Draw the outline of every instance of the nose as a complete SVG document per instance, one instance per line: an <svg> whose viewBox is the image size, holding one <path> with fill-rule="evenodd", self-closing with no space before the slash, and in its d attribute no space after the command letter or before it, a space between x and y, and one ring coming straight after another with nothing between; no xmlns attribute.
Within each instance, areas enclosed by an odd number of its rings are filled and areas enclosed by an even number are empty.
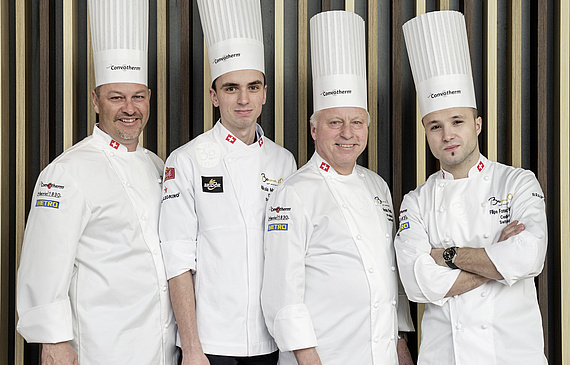
<svg viewBox="0 0 570 365"><path fill-rule="evenodd" d="M238 97L238 103L242 105L245 105L249 103L249 94L247 89L240 89Z"/></svg>
<svg viewBox="0 0 570 365"><path fill-rule="evenodd" d="M127 98L124 103L124 104L122 108L122 112L126 114L130 115L134 113L136 109L132 100Z"/></svg>
<svg viewBox="0 0 570 365"><path fill-rule="evenodd" d="M453 140L455 137L455 135L451 127L443 127L443 140L447 142Z"/></svg>
<svg viewBox="0 0 570 365"><path fill-rule="evenodd" d="M352 138L354 134L350 123L343 123L342 128L341 126L340 136L343 138L348 139Z"/></svg>

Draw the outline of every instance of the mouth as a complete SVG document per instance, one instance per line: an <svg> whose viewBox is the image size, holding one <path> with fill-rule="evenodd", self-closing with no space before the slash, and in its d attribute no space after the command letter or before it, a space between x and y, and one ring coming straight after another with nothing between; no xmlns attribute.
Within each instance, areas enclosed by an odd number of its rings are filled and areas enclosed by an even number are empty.
<svg viewBox="0 0 570 365"><path fill-rule="evenodd" d="M347 149L352 148L358 145L356 144L340 144L338 143L335 145L341 148L345 148Z"/></svg>
<svg viewBox="0 0 570 365"><path fill-rule="evenodd" d="M238 110L234 110L235 113L239 115L246 116L244 115L249 115L252 111L252 109L240 109Z"/></svg>
<svg viewBox="0 0 570 365"><path fill-rule="evenodd" d="M117 118L118 121L124 124L128 124L127 125L136 123L139 119L138 117L125 117L123 118Z"/></svg>
<svg viewBox="0 0 570 365"><path fill-rule="evenodd" d="M447 147L446 148L445 146L444 151L448 152L452 152L458 149L459 147L459 145L452 145Z"/></svg>

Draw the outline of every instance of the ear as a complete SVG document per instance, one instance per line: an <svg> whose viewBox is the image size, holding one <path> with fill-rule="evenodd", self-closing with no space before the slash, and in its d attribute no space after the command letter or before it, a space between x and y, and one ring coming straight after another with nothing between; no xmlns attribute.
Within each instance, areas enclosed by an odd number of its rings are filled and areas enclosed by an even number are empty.
<svg viewBox="0 0 570 365"><path fill-rule="evenodd" d="M212 88L210 88L209 91L211 101L214 106L215 107L219 107L219 104L216 91Z"/></svg>
<svg viewBox="0 0 570 365"><path fill-rule="evenodd" d="M267 85L264 86L263 96L263 100L262 105L265 105L266 101Z"/></svg>
<svg viewBox="0 0 570 365"><path fill-rule="evenodd" d="M94 109L94 111L98 114L99 114L98 99L98 98L96 94L95 90L92 90L92 101Z"/></svg>
<svg viewBox="0 0 570 365"><path fill-rule="evenodd" d="M149 87L148 92L148 100L150 103L151 95L151 90Z"/></svg>
<svg viewBox="0 0 570 365"><path fill-rule="evenodd" d="M475 119L475 123L477 135L478 137L482 130L482 118L480 116Z"/></svg>
<svg viewBox="0 0 570 365"><path fill-rule="evenodd" d="M316 129L316 127L311 123L310 122L310 127L311 135L313 139L314 140L316 141L317 134Z"/></svg>

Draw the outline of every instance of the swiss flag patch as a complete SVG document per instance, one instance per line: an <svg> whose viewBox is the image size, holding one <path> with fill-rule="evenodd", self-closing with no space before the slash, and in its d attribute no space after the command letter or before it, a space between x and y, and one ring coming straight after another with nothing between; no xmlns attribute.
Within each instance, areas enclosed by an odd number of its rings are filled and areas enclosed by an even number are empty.
<svg viewBox="0 0 570 365"><path fill-rule="evenodd" d="M227 141L232 144L234 144L236 140L236 138L229 134L228 134L226 138L226 142Z"/></svg>
<svg viewBox="0 0 570 365"><path fill-rule="evenodd" d="M258 141L259 146L261 147L263 144L263 140L261 137Z"/></svg>
<svg viewBox="0 0 570 365"><path fill-rule="evenodd" d="M119 149L118 148L120 144L117 141L113 140L111 140L109 145L113 148L115 149Z"/></svg>
<svg viewBox="0 0 570 365"><path fill-rule="evenodd" d="M481 172L484 167L484 165L482 161L481 160L477 166L478 171Z"/></svg>
<svg viewBox="0 0 570 365"><path fill-rule="evenodd" d="M322 162L320 166L320 169L325 170L323 171L328 172L330 167L329 165L324 162Z"/></svg>

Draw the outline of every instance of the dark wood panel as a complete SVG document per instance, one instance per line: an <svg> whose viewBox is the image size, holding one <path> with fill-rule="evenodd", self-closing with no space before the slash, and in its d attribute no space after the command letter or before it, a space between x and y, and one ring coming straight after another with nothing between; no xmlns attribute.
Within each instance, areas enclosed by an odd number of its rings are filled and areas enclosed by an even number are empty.
<svg viewBox="0 0 570 365"><path fill-rule="evenodd" d="M402 34L401 27L402 23L401 4L401 0L396 0L392 2L391 15L392 24L391 35L392 39L391 54L391 66L392 70L391 89L391 111L392 133L392 192L394 213L398 214L403 193L402 188L403 182L402 178L403 174L402 169L402 122L401 109L402 105L401 68L402 59L401 55L402 45Z"/></svg>
<svg viewBox="0 0 570 365"><path fill-rule="evenodd" d="M323 13L325 11L330 11L331 9L331 0L322 0L321 3Z"/></svg>
<svg viewBox="0 0 570 365"><path fill-rule="evenodd" d="M191 88L192 86L190 69L192 69L192 54L190 38L192 33L191 14L191 9L192 5L191 1L180 1L180 8L180 65L180 123L179 127L180 129L179 144L182 145L190 140L190 126L192 125L191 110Z"/></svg>
<svg viewBox="0 0 570 365"><path fill-rule="evenodd" d="M39 114L40 118L39 124L40 134L40 156L39 156L40 170L48 165L50 161L50 121L51 119L50 106L50 25L53 20L50 16L50 0L41 0L39 6L39 31L40 65L40 110Z"/></svg>

